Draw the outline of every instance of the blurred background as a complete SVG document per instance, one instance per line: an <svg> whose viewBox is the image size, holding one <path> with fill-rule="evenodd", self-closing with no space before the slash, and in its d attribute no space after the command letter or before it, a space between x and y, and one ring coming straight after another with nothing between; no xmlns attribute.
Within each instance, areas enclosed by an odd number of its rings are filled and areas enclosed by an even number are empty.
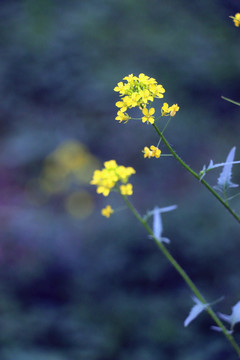
<svg viewBox="0 0 240 360"><path fill-rule="evenodd" d="M121 165L134 167L137 173L131 178L134 188L133 202L142 214L156 205L161 207L177 204L179 210L163 215L164 235L171 239L170 250L211 302L224 295L223 301L215 305L215 310L230 314L231 308L240 298L239 274L239 225L213 197L172 158L144 159L141 150L158 140L151 126L132 121L124 125L115 121L117 94L112 89L125 75L144 73L156 79L167 90L164 99L170 104L177 103L181 109L173 119L166 133L167 138L183 159L198 172L212 159L216 162L223 162L231 148L237 146L236 159L240 158L239 142L240 108L221 99L222 95L240 102L240 32L229 17L240 10L238 1L207 1L195 2L172 0L93 0L89 1L37 0L1 0L0 5L0 281L0 355L2 360L139 360L173 359L183 360L237 359L223 336L210 330L213 321L204 313L186 329L183 323L193 304L190 291L179 276L163 257L141 227L127 210L117 212L109 219L102 217L99 211L109 203L114 209L123 206L121 199L113 194L108 198L96 194L96 188L89 184L94 169L102 168L104 161L114 159ZM205 178L213 186L216 182L220 170L216 170ZM236 165L233 172L233 183L240 183L240 168ZM230 202L235 211L240 211L239 197ZM240 342L239 329L236 325L236 340ZM234 188L229 195L237 194Z"/></svg>

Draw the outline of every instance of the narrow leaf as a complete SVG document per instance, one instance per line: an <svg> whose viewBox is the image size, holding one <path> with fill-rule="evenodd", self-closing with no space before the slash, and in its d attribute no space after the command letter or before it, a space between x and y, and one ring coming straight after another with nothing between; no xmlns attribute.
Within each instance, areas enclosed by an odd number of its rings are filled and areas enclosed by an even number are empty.
<svg viewBox="0 0 240 360"><path fill-rule="evenodd" d="M230 151L227 157L225 165L224 164L223 169L218 179L216 187L217 189L222 191L230 187L237 187L238 185L231 182L232 172L232 168L233 164L232 163L234 160L235 153L236 149L236 147L233 147Z"/></svg>
<svg viewBox="0 0 240 360"><path fill-rule="evenodd" d="M161 241L162 233L163 229L162 225L161 212L159 208L155 208L154 210L153 217L153 233L155 238L159 241Z"/></svg>
<svg viewBox="0 0 240 360"><path fill-rule="evenodd" d="M240 301L239 301L232 307L232 311L231 315L221 314L223 313L218 313L219 317L230 324L230 333L232 333L234 328L235 324L240 322ZM216 330L215 328L214 330ZM219 331L218 329L217 331Z"/></svg>
<svg viewBox="0 0 240 360"><path fill-rule="evenodd" d="M210 160L210 162L207 168L206 169L206 165L204 165L202 170L200 171L199 175L201 176L200 181L206 174L206 173L213 169L220 167L222 167L226 165L240 164L240 161L225 162L221 163L214 164L212 160Z"/></svg>
<svg viewBox="0 0 240 360"><path fill-rule="evenodd" d="M222 329L220 327L216 326L211 326L210 328L215 331L220 332L222 332ZM229 334L232 334L233 332L233 330L227 330L228 335Z"/></svg>
<svg viewBox="0 0 240 360"><path fill-rule="evenodd" d="M152 215L153 215L153 234L156 239L161 242L164 242L169 243L170 241L168 238L162 237L163 228L161 214L162 212L166 212L171 211L176 209L177 208L176 204L171 206L166 207L162 208L156 207L149 213Z"/></svg>
<svg viewBox="0 0 240 360"><path fill-rule="evenodd" d="M195 301L196 305L194 305L190 311L190 312L187 318L185 319L184 324L185 327L189 325L189 323L193 321L209 304L205 304L203 303L198 299L194 296L193 298L192 296L194 303Z"/></svg>

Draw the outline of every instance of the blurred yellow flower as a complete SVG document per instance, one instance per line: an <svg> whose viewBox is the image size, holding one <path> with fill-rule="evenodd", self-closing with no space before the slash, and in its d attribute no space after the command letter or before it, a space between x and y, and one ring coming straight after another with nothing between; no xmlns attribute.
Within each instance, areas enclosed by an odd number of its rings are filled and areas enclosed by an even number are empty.
<svg viewBox="0 0 240 360"><path fill-rule="evenodd" d="M170 116L175 116L176 112L179 111L179 106L176 104L174 104L169 108L170 112Z"/></svg>
<svg viewBox="0 0 240 360"><path fill-rule="evenodd" d="M151 144L150 148L152 152L152 157L154 157L159 158L161 154L161 150L156 147L152 145Z"/></svg>
<svg viewBox="0 0 240 360"><path fill-rule="evenodd" d="M233 21L236 27L239 27L240 25L240 13L236 13L234 17L233 16Z"/></svg>
<svg viewBox="0 0 240 360"><path fill-rule="evenodd" d="M161 109L161 112L162 116L166 116L170 115L171 116L175 116L176 112L179 111L179 106L177 104L173 104L173 105L169 107L170 106L166 103L164 103Z"/></svg>
<svg viewBox="0 0 240 360"><path fill-rule="evenodd" d="M92 196L86 191L81 190L72 193L67 197L65 201L65 205L66 209L70 215L74 217L79 219L83 219L89 216L93 211L94 206Z"/></svg>
<svg viewBox="0 0 240 360"><path fill-rule="evenodd" d="M88 184L91 178L91 175L94 169L99 164L97 159L90 153L86 146L75 140L69 140L60 145L51 153L45 159L41 175L40 174L39 181L40 186L46 193L59 193L67 190L74 184L80 185L84 184Z"/></svg>
<svg viewBox="0 0 240 360"><path fill-rule="evenodd" d="M148 147L144 147L143 154L144 152L144 158L148 158L146 157L151 158L152 156L152 152Z"/></svg>
<svg viewBox="0 0 240 360"><path fill-rule="evenodd" d="M132 184L128 183L130 184L122 185L120 187L120 191L122 195L124 195L128 196L133 194Z"/></svg>
<svg viewBox="0 0 240 360"><path fill-rule="evenodd" d="M114 119L118 120L121 124L122 121L124 121L124 123L127 123L129 119L131 119L128 114L123 112L121 110L117 112L117 117Z"/></svg>
<svg viewBox="0 0 240 360"><path fill-rule="evenodd" d="M92 174L95 168L99 166L97 158L92 155L86 146L79 142L71 139L62 143L52 152L45 158L42 170L38 179L38 185L42 198L47 198L49 201L51 196L55 196L59 194L64 195L63 200L66 210L70 215L80 219L83 219L90 215L94 207L94 202L92 196L82 187L90 183L89 182ZM71 192L77 187L78 191Z"/></svg>
<svg viewBox="0 0 240 360"><path fill-rule="evenodd" d="M145 146L143 151L144 155L144 158L149 158L154 157L159 158L161 154L161 150L156 147L152 145L151 144L150 148L146 147Z"/></svg>
<svg viewBox="0 0 240 360"><path fill-rule="evenodd" d="M101 214L106 217L109 218L111 215L112 213L113 215L114 211L111 207L112 206L108 205L106 207L101 210Z"/></svg>

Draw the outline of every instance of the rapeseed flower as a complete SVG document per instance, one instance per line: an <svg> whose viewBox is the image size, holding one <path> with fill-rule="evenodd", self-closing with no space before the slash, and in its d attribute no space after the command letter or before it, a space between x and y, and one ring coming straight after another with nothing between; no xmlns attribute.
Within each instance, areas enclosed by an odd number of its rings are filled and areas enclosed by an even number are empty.
<svg viewBox="0 0 240 360"><path fill-rule="evenodd" d="M120 110L117 112L117 117L115 119L117 120L121 123L123 120L125 124L126 123L127 123L129 119L131 119L128 114L123 112Z"/></svg>
<svg viewBox="0 0 240 360"><path fill-rule="evenodd" d="M148 147L144 147L143 154L144 152L144 158L148 158L146 157L151 158L152 156L152 152Z"/></svg>
<svg viewBox="0 0 240 360"><path fill-rule="evenodd" d="M127 183L129 178L133 174L135 174L135 170L131 167L126 167L118 165L115 160L111 160L104 163L104 168L101 170L95 170L90 184L97 186L97 193L102 193L104 197L109 195L110 191L114 189L117 190L117 185L122 185ZM128 191L130 194L130 189L128 186Z"/></svg>
<svg viewBox="0 0 240 360"><path fill-rule="evenodd" d="M170 116L175 116L176 112L179 111L179 106L176 104L174 104L169 108L170 112Z"/></svg>
<svg viewBox="0 0 240 360"><path fill-rule="evenodd" d="M152 145L151 144L150 148L152 152L152 157L154 157L159 158L161 154L161 150L156 147Z"/></svg>
<svg viewBox="0 0 240 360"><path fill-rule="evenodd" d="M159 158L161 154L161 150L156 147L152 145L151 144L150 148L146 147L145 146L143 151L144 155L144 158L149 158L154 157Z"/></svg>
<svg viewBox="0 0 240 360"><path fill-rule="evenodd" d="M132 74L124 77L122 82L121 80L113 90L119 93L120 100L116 102L116 105L119 109L117 115L115 119L120 122L127 122L131 117L127 114L127 110L138 106L140 110L142 110L143 115L141 119L143 123L152 124L154 123L155 119L153 115L155 113L155 109L151 105L155 98L163 98L165 91L162 85L157 83L155 79L145 75L142 72L139 76L135 76ZM170 106L166 103L164 103L161 109L162 116L169 116L173 117L179 109L179 107L176 103ZM239 24L240 22L240 13L239 15Z"/></svg>
<svg viewBox="0 0 240 360"><path fill-rule="evenodd" d="M240 25L240 13L236 13L234 17L233 16L233 21L236 27L239 27Z"/></svg>
<svg viewBox="0 0 240 360"><path fill-rule="evenodd" d="M120 187L120 191L122 195L124 195L128 196L133 194L132 184L129 183L125 185L121 185Z"/></svg>
<svg viewBox="0 0 240 360"><path fill-rule="evenodd" d="M170 106L166 103L164 103L161 109L161 112L162 116L175 116L176 112L179 110L179 106L177 104L173 104L173 105L169 107Z"/></svg>
<svg viewBox="0 0 240 360"><path fill-rule="evenodd" d="M154 122L154 117L152 116L155 112L155 109L154 108L150 108L149 111L147 108L143 108L142 111L142 112L144 116L142 117L142 121L143 123L147 122L147 124L149 123L153 124Z"/></svg>
<svg viewBox="0 0 240 360"><path fill-rule="evenodd" d="M101 210L101 214L106 217L109 218L111 215L112 213L113 215L114 211L111 207L112 206L108 205L106 207Z"/></svg>

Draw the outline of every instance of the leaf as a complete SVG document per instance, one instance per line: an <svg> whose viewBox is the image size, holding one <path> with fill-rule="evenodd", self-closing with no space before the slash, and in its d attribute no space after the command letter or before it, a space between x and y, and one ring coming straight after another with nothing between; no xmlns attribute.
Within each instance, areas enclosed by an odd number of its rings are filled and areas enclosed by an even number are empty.
<svg viewBox="0 0 240 360"><path fill-rule="evenodd" d="M232 313L231 315L227 315L225 314L219 313L219 317L226 321L227 322L231 324L231 330L235 325L236 323L240 322L240 301L232 307Z"/></svg>
<svg viewBox="0 0 240 360"><path fill-rule="evenodd" d="M222 332L222 329L220 327L216 326L211 326L210 328L215 331L220 332ZM227 330L228 335L229 334L232 334L233 332L233 330Z"/></svg>
<svg viewBox="0 0 240 360"><path fill-rule="evenodd" d="M153 218L153 233L155 238L159 241L161 241L163 228L162 225L162 221L161 216L160 209L156 208L154 209Z"/></svg>
<svg viewBox="0 0 240 360"><path fill-rule="evenodd" d="M189 323L193 321L209 304L205 304L200 301L199 299L194 296L192 298L196 305L194 305L190 311L190 312L187 318L185 319L184 324L185 327L189 325Z"/></svg>
<svg viewBox="0 0 240 360"><path fill-rule="evenodd" d="M162 237L163 228L161 214L162 212L166 212L171 211L176 209L177 207L176 205L172 205L172 206L162 208L156 207L149 213L152 215L153 215L153 232L154 238L160 242L164 242L169 243L170 241L168 238Z"/></svg>
<svg viewBox="0 0 240 360"><path fill-rule="evenodd" d="M233 333L233 329L236 323L240 322L240 301L239 301L232 307L232 311L231 315L227 315L222 313L218 313L219 317L230 324L230 330L228 330L228 331L229 334ZM211 326L212 329L216 331L222 331L222 329L218 327L214 326Z"/></svg>
<svg viewBox="0 0 240 360"><path fill-rule="evenodd" d="M220 167L222 167L226 165L240 164L240 161L225 162L221 163L214 164L212 160L211 159L207 168L205 164L199 174L201 176L200 179L201 181L202 179L206 174L208 172L213 169Z"/></svg>
<svg viewBox="0 0 240 360"><path fill-rule="evenodd" d="M236 323L240 322L240 300L239 302L234 305L236 306L233 306L232 311L233 309L232 314L232 321L233 327Z"/></svg>
<svg viewBox="0 0 240 360"><path fill-rule="evenodd" d="M234 160L235 153L236 149L236 147L233 147L230 151L227 157L225 165L224 164L223 169L218 179L217 183L218 184L214 187L221 191L223 191L231 187L238 187L238 185L231 182L232 172L232 168L233 164L232 163Z"/></svg>

